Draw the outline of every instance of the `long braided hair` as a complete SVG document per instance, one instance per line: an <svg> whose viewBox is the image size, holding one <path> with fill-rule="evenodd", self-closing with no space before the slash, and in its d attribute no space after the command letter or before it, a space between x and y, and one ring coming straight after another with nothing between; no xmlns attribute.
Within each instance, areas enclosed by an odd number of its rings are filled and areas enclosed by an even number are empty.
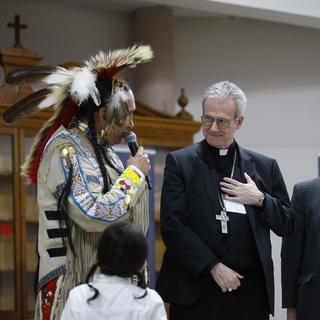
<svg viewBox="0 0 320 320"><path fill-rule="evenodd" d="M107 107L108 126L106 128L106 134L110 133L113 130L114 126L121 126L125 120L128 114L127 95L130 89L126 82L122 81L124 89L113 94L113 89L114 79L110 78L101 78L96 81L96 86L99 91L101 100L101 104L97 107L96 105L91 97L80 105L75 117L75 121L80 120L85 120L88 124L88 131L87 136L93 148L103 180L103 188L102 192L105 193L109 191L111 182L103 160L103 151L98 141L94 118L97 111L102 107ZM64 246L66 247L66 240L67 240L69 247L75 256L76 254L71 238L69 217L68 214L68 197L72 186L73 176L72 164L69 164L69 172L65 186L58 200L58 210L60 213L59 224L61 229L65 228L65 232L62 237ZM106 156L104 158L111 167L115 167Z"/></svg>
<svg viewBox="0 0 320 320"><path fill-rule="evenodd" d="M99 267L99 269L102 274L109 275L113 275L126 278L136 276L138 280L137 284L140 288L145 289L143 295L134 298L141 299L147 295L145 274L139 270L141 270L148 256L148 246L147 239L137 226L129 222L116 222L106 228L99 239L97 251L97 262L93 264L88 273L85 281L94 292L93 296L87 300L88 303L98 297L99 291L89 282L92 277Z"/></svg>

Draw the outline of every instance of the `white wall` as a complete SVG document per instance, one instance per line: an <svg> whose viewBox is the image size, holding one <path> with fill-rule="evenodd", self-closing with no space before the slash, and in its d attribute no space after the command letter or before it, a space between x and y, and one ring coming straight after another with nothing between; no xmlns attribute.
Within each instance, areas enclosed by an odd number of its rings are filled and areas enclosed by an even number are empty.
<svg viewBox="0 0 320 320"><path fill-rule="evenodd" d="M320 50L320 30L303 28L245 19L225 19L221 18L209 19L178 18L176 22L176 44L175 51L177 88L185 87L190 102L187 108L199 120L201 112L201 96L204 89L215 81L228 80L236 83L247 93L248 105L245 122L237 134L237 140L242 146L276 158L282 170L290 194L295 183L301 180L312 178L317 175L317 155L320 150L320 108L319 104L320 92L320 66L319 62ZM281 239L273 236L273 247L277 288L276 293L276 312L275 319L284 319L284 312L281 308L280 279L280 262L279 255ZM196 140L202 139L202 134L198 133Z"/></svg>
<svg viewBox="0 0 320 320"><path fill-rule="evenodd" d="M261 0L144 0L144 2L160 5L169 5L173 7L205 12L209 12L226 16L233 16L282 23L286 23L299 26L320 28L320 5L318 0L289 0L267 0L269 1Z"/></svg>
<svg viewBox="0 0 320 320"><path fill-rule="evenodd" d="M21 42L23 47L44 58L40 64L60 64L66 62L81 62L101 49L104 50L112 48L126 47L131 44L131 19L129 14L112 12L84 7L63 5L53 1L44 3L40 1L6 0L1 0L0 7L0 49L12 47L14 43L14 30L11 28L7 28L7 22L13 22L15 14L19 14L21 22L28 25L28 29L21 30ZM0 74L0 83L2 83L3 75L1 69Z"/></svg>

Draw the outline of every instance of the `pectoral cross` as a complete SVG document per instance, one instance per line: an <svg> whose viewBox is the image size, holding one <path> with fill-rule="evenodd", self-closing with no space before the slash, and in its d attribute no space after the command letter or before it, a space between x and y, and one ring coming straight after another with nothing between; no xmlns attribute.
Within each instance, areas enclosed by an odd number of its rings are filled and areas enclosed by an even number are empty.
<svg viewBox="0 0 320 320"><path fill-rule="evenodd" d="M22 47L21 43L20 42L20 29L27 29L27 25L23 24L20 24L20 17L19 15L15 15L14 19L14 23L8 23L7 26L13 28L14 28L15 32L15 40L14 47Z"/></svg>
<svg viewBox="0 0 320 320"><path fill-rule="evenodd" d="M228 232L227 222L229 221L229 218L225 209L224 209L221 211L221 215L216 215L216 219L219 220L221 220L221 232L225 234L229 233Z"/></svg>

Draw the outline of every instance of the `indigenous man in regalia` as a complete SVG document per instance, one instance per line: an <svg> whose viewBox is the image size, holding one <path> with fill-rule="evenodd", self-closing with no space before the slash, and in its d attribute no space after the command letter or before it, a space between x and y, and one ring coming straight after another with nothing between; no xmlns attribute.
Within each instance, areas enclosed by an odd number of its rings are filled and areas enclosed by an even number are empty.
<svg viewBox="0 0 320 320"><path fill-rule="evenodd" d="M148 61L154 56L150 46L135 45L131 48L99 53L85 62L84 67L77 67L67 70L63 68L45 66L14 71L6 76L6 81L10 84L34 83L39 82L46 84L46 87L23 99L7 110L3 117L4 123L11 124L47 107L54 105L55 113L42 128L36 137L32 148L23 167L22 174L32 183L37 184L39 212L39 233L38 238L39 266L38 286L35 319L59 319L70 289L84 281L87 273L95 258L95 250L99 236L108 224L121 220L132 220L146 234L148 226L148 195L145 178L151 168L148 157L140 146L135 156L128 159L126 169L111 147L121 142L122 136L133 128L133 113L135 109L134 95L125 81L115 77L116 73L123 69Z"/></svg>

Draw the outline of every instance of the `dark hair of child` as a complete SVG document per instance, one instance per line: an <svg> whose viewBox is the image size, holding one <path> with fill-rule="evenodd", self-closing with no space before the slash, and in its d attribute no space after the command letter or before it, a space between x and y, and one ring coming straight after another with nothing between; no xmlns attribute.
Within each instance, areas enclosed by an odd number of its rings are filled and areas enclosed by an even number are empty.
<svg viewBox="0 0 320 320"><path fill-rule="evenodd" d="M94 292L94 295L87 300L88 303L98 297L99 292L89 281L99 267L101 273L107 275L113 275L126 278L137 276L137 285L145 290L147 285L144 274L141 270L148 256L148 246L147 239L137 226L129 222L116 222L106 228L99 239L97 251L97 262L90 268L85 281ZM147 289L143 295L136 299L144 298L147 294Z"/></svg>

